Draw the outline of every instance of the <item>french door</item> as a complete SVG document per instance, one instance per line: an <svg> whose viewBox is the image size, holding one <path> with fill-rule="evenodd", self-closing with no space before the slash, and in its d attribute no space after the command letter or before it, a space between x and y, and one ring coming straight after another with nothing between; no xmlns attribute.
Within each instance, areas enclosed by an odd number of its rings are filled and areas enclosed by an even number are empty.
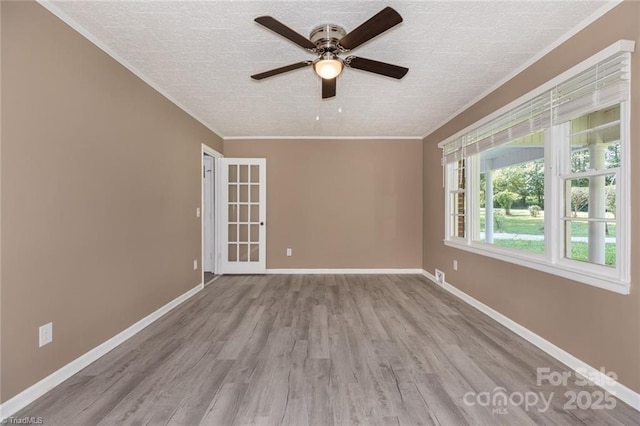
<svg viewBox="0 0 640 426"><path fill-rule="evenodd" d="M222 185L221 196L221 239L223 243L221 266L221 274L262 274L266 272L266 223L266 159L244 158L221 158L220 163L220 181Z"/></svg>

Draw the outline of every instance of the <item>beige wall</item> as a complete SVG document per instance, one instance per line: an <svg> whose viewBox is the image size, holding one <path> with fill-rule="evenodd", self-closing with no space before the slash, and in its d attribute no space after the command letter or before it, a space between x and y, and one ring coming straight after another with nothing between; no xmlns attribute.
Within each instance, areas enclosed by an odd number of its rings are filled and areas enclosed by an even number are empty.
<svg viewBox="0 0 640 426"><path fill-rule="evenodd" d="M200 145L202 141L221 151L223 141L36 3L2 2L2 162L1 166L2 236L1 401L6 400L111 337L201 282L200 271L193 271L193 259L200 259L200 222L194 211L200 203ZM38 349L38 326L53 321L54 343Z"/></svg>
<svg viewBox="0 0 640 426"><path fill-rule="evenodd" d="M422 220L422 143L418 140L231 140L224 143L225 156L267 158L267 268L421 268ZM286 247L293 248L293 257L286 257Z"/></svg>
<svg viewBox="0 0 640 426"><path fill-rule="evenodd" d="M445 272L449 283L526 327L596 368L603 367L618 374L620 382L640 393L640 290L638 253L640 249L640 194L636 186L632 192L632 254L633 258L631 294L624 296L526 268L444 246L442 241L444 233L443 223L444 197L441 182L440 151L436 145L442 140L529 91L621 38L640 41L640 2L625 2L576 35L504 85L427 137L424 142L424 240L423 267L432 273L436 267ZM632 116L631 143L632 181L636 184L640 181L640 109L640 54L633 53L633 67L631 112ZM452 262L458 259L459 271L452 271Z"/></svg>

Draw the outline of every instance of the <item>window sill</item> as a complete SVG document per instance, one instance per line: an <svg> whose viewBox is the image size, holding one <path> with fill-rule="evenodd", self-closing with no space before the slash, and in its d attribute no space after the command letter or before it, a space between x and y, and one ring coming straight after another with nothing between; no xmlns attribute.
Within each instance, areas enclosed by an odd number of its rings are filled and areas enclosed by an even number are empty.
<svg viewBox="0 0 640 426"><path fill-rule="evenodd" d="M565 265L551 264L539 257L517 253L511 250L505 250L495 249L484 244L470 244L449 240L444 240L445 245L455 248L515 264L555 275L599 288L622 294L629 294L630 290L629 282L625 282L609 276L597 276L591 273L581 272L572 268L566 267Z"/></svg>

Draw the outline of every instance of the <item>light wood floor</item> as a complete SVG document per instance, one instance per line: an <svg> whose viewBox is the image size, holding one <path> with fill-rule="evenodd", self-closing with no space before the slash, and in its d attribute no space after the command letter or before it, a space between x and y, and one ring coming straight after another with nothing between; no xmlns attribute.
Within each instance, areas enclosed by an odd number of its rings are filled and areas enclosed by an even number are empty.
<svg viewBox="0 0 640 426"><path fill-rule="evenodd" d="M536 367L545 367L562 373L568 369L509 331L420 276L393 275L222 276L202 292L14 416L42 416L47 424L74 425L166 424L187 425L412 425L583 424L596 425L639 424L640 414L618 400L615 409L565 409L567 391L599 392L593 387L536 385ZM514 402L505 406L481 406L475 396L487 391L492 397L500 386ZM543 402L527 410L515 393L526 393L552 396L550 409L542 413Z"/></svg>

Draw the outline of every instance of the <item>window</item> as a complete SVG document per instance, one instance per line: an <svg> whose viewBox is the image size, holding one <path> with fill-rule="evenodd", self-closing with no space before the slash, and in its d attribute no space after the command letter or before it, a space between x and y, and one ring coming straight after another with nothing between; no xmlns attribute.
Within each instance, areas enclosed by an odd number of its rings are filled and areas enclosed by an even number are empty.
<svg viewBox="0 0 640 426"><path fill-rule="evenodd" d="M449 184L449 209L451 217L449 221L451 227L449 236L453 238L465 238L466 222L466 183L465 160L463 159L450 164L451 169L449 175L451 180Z"/></svg>
<svg viewBox="0 0 640 426"><path fill-rule="evenodd" d="M445 244L527 266L624 294L629 293L629 172L626 158L629 147L629 96L630 55L635 43L622 40L493 114L441 143L445 170L446 226Z"/></svg>
<svg viewBox="0 0 640 426"><path fill-rule="evenodd" d="M563 232L564 236L563 253L564 258L615 268L617 262L616 215L616 185L621 164L620 117L620 104L610 108L590 113L570 121L570 135L566 160L561 163L561 185L564 189L564 213L562 219L564 223Z"/></svg>
<svg viewBox="0 0 640 426"><path fill-rule="evenodd" d="M480 205L478 218L480 223L480 232L474 240L502 247L507 247L532 253L544 254L545 250L544 225L544 132L536 132L495 148L481 152L478 157L479 165L477 173L480 177L476 181L479 185Z"/></svg>

